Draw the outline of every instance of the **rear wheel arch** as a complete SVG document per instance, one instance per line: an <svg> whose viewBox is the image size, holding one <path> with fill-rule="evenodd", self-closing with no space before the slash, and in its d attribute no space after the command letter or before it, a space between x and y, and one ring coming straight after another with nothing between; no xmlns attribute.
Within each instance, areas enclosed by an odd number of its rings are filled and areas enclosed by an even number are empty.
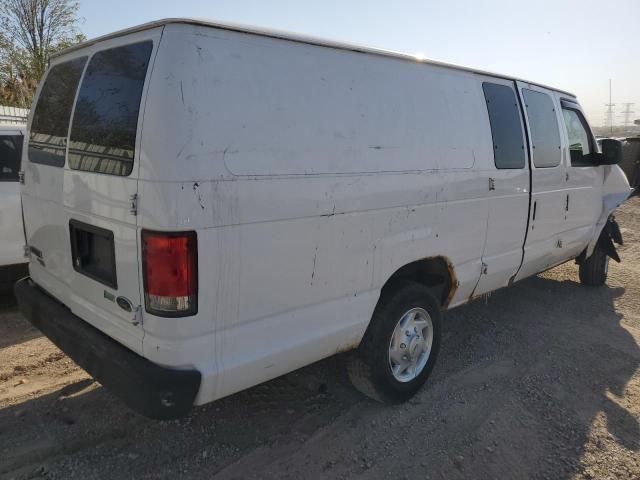
<svg viewBox="0 0 640 480"><path fill-rule="evenodd" d="M433 297L437 302L441 310L446 310L459 286L453 265L446 256L432 256L411 262L402 266L389 276L381 288L373 313L380 305L384 298L390 296L410 283L415 283L427 287ZM358 348L362 344L371 328L371 319L370 317L359 341L353 347Z"/></svg>
<svg viewBox="0 0 640 480"><path fill-rule="evenodd" d="M431 290L434 296L439 301L441 308L446 309L454 295L457 288L457 280L454 267L450 260L446 257L442 256L433 256L424 258L407 264L396 270L386 281L381 290L380 296L392 289L403 280L418 283L427 287Z"/></svg>

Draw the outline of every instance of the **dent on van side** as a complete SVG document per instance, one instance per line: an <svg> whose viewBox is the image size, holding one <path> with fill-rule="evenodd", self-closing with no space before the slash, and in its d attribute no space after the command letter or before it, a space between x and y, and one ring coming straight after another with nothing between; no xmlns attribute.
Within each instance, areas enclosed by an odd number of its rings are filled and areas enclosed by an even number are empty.
<svg viewBox="0 0 640 480"><path fill-rule="evenodd" d="M22 191L25 230L30 252L29 277L14 288L22 313L82 367L136 411L155 418L173 418L186 414L190 408L234 393L347 349L347 368L355 386L370 397L390 403L408 400L427 380L438 356L443 311L575 258L584 284L603 285L613 240L618 240L612 212L629 194L629 184L618 167L619 145L608 142L600 152L576 98L566 92L500 75L311 38L185 19L155 22L86 43L55 57L36 94L23 155L24 185Z"/></svg>

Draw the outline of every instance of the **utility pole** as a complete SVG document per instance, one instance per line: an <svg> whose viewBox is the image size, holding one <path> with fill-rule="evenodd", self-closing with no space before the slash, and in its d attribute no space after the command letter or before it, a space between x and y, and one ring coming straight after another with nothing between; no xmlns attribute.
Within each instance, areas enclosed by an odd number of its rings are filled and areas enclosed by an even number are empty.
<svg viewBox="0 0 640 480"><path fill-rule="evenodd" d="M614 113L614 109L615 105L612 101L612 90L611 79L609 79L609 103L604 105L608 108L605 113L605 126L610 126L610 134L613 135Z"/></svg>
<svg viewBox="0 0 640 480"><path fill-rule="evenodd" d="M624 126L628 126L632 124L631 115L636 112L631 109L634 104L635 103L629 102L621 104L624 105L624 109L621 113L624 117L623 124Z"/></svg>

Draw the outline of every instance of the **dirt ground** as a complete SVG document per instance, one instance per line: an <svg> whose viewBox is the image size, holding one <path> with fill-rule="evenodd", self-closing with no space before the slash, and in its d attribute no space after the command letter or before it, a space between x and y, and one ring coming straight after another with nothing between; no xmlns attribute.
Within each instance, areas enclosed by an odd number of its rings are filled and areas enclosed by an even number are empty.
<svg viewBox="0 0 640 480"><path fill-rule="evenodd" d="M0 479L62 478L220 479L385 478L455 479L459 478L640 479L640 286L636 283L640 278L640 198L636 197L621 208L617 216L626 242L621 250L622 264L611 263L608 286L600 288L580 287L575 264L564 265L446 314L441 354L428 387L407 404L390 408L363 398L350 386L340 357L332 358L194 411L189 417L178 421L154 422L133 413L89 377L21 318L10 296L0 298Z"/></svg>

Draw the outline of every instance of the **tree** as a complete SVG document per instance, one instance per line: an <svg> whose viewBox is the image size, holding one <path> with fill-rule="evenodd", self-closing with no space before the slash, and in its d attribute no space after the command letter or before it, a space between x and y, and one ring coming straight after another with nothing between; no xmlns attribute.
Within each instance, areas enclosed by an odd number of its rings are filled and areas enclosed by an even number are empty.
<svg viewBox="0 0 640 480"><path fill-rule="evenodd" d="M28 107L37 84L46 70L50 56L54 53L86 39L78 30L79 19L78 14L79 3L74 0L0 0L0 102L11 105Z"/></svg>

